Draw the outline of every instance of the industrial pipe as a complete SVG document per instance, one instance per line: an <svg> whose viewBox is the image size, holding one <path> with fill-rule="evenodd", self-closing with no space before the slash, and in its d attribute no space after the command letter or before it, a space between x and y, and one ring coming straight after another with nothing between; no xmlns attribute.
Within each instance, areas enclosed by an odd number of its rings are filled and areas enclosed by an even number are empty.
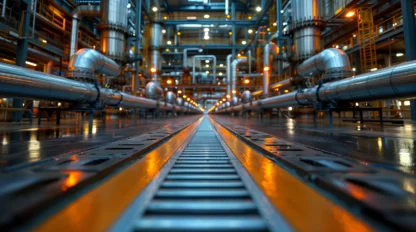
<svg viewBox="0 0 416 232"><path fill-rule="evenodd" d="M233 56L234 55L231 54L227 55L226 66L226 73L227 77L226 75L227 83L227 95L230 95L231 97L231 68L230 70L231 66L231 60Z"/></svg>
<svg viewBox="0 0 416 232"><path fill-rule="evenodd" d="M195 55L193 58L193 64L192 83L195 84L196 84L196 80L195 76L196 70L196 60L207 59L213 59L213 84L217 83L216 82L216 66L217 62L216 57L215 55Z"/></svg>
<svg viewBox="0 0 416 232"><path fill-rule="evenodd" d="M187 48L183 50L183 67L186 68L187 66L187 52L190 51L198 51L203 49L200 48Z"/></svg>
<svg viewBox="0 0 416 232"><path fill-rule="evenodd" d="M91 49L84 48L79 50L76 54L71 57L69 64L69 71L67 74L68 77L81 78L87 78L91 79L95 73L101 73L105 75L110 78L120 75L120 66L115 62L111 59L107 57L95 50Z"/></svg>
<svg viewBox="0 0 416 232"><path fill-rule="evenodd" d="M378 70L379 71L359 75L354 77L328 83L299 91L295 91L290 93L273 97L234 107L228 110L236 111L244 109L254 110L262 108L279 108L298 105L309 105L316 102L327 103L333 103L353 101L365 101L398 98L403 98L414 97L416 94L416 61L411 61L394 66Z"/></svg>
<svg viewBox="0 0 416 232"><path fill-rule="evenodd" d="M82 104L93 104L100 102L104 105L117 107L136 108L148 108L153 109L158 108L162 110L172 110L175 108L170 104L161 104L157 101L140 97L133 96L122 92L118 92L110 89L100 88L85 82L80 82L53 75L48 74L23 68L17 66L0 63L0 96L28 99L46 100L68 102Z"/></svg>
<svg viewBox="0 0 416 232"><path fill-rule="evenodd" d="M297 68L297 74L306 78L310 78L315 76L319 74L323 74L323 78L328 79L349 77L353 75L348 55L343 51L339 49L333 48L329 48L310 58L306 60L301 64Z"/></svg>
<svg viewBox="0 0 416 232"><path fill-rule="evenodd" d="M7 1L8 0L3 0L2 7L1 17L3 17L4 18L6 13Z"/></svg>
<svg viewBox="0 0 416 232"><path fill-rule="evenodd" d="M70 47L69 57L70 57L76 53L78 45L78 36L79 24L83 16L92 17L99 17L100 15L100 6L98 5L79 5L73 10L72 15L72 26L71 30Z"/></svg>
<svg viewBox="0 0 416 232"><path fill-rule="evenodd" d="M273 43L269 43L264 46L263 60L263 67L264 65L263 72L263 97L266 98L269 96L270 74L271 76L272 67L273 57L277 55L277 51L278 47Z"/></svg>
<svg viewBox="0 0 416 232"><path fill-rule="evenodd" d="M231 84L232 98L236 97L236 87L237 81L238 69L240 64L244 64L248 62L248 61L247 57L239 57L235 59L234 60L231 64L231 67L227 67L227 68L231 68Z"/></svg>

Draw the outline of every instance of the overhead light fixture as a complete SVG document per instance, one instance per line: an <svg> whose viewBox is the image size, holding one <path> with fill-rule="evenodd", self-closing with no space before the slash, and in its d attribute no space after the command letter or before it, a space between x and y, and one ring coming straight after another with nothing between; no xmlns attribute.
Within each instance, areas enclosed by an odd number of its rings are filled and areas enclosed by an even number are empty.
<svg viewBox="0 0 416 232"><path fill-rule="evenodd" d="M44 43L47 43L47 40L43 39L40 40Z"/></svg>
<svg viewBox="0 0 416 232"><path fill-rule="evenodd" d="M156 68L153 67L150 69L151 73L156 73L157 69L156 71Z"/></svg>
<svg viewBox="0 0 416 232"><path fill-rule="evenodd" d="M223 64L219 64L220 68L221 67L225 66Z"/></svg>
<svg viewBox="0 0 416 232"><path fill-rule="evenodd" d="M236 92L236 90L231 90L233 91L231 92L235 94Z"/></svg>
<svg viewBox="0 0 416 232"><path fill-rule="evenodd" d="M253 18L250 16L248 16L248 20L251 20Z"/></svg>
<svg viewBox="0 0 416 232"><path fill-rule="evenodd" d="M206 71L206 74L209 74L209 71Z"/></svg>
<svg viewBox="0 0 416 232"><path fill-rule="evenodd" d="M209 32L210 29L208 28L204 28L204 32Z"/></svg>
<svg viewBox="0 0 416 232"><path fill-rule="evenodd" d="M205 60L205 63L210 63L210 60Z"/></svg>
<svg viewBox="0 0 416 232"><path fill-rule="evenodd" d="M177 93L180 94L183 92L180 90L178 90Z"/></svg>
<svg viewBox="0 0 416 232"><path fill-rule="evenodd" d="M379 69L377 68L373 68L369 70L372 72L377 71Z"/></svg>
<svg viewBox="0 0 416 232"><path fill-rule="evenodd" d="M259 12L263 9L259 6L257 6L256 9L257 12Z"/></svg>
<svg viewBox="0 0 416 232"><path fill-rule="evenodd" d="M32 66L37 67L37 64L32 62L26 61L25 63L28 65Z"/></svg>
<svg viewBox="0 0 416 232"><path fill-rule="evenodd" d="M270 70L271 69L267 66L265 66L263 70L266 71L266 72Z"/></svg>
<svg viewBox="0 0 416 232"><path fill-rule="evenodd" d="M131 4L129 2L127 5L128 10L130 7L131 9Z"/></svg>
<svg viewBox="0 0 416 232"><path fill-rule="evenodd" d="M232 34L232 32L230 30L228 34L231 36Z"/></svg>
<svg viewBox="0 0 416 232"><path fill-rule="evenodd" d="M243 45L246 45L246 41L244 39L242 42Z"/></svg>
<svg viewBox="0 0 416 232"><path fill-rule="evenodd" d="M209 40L210 38L210 36L209 35L205 35L204 38L205 40Z"/></svg>
<svg viewBox="0 0 416 232"><path fill-rule="evenodd" d="M167 42L168 45L171 45L172 43L169 39Z"/></svg>
<svg viewBox="0 0 416 232"><path fill-rule="evenodd" d="M277 23L275 22L274 21L273 26L277 26Z"/></svg>
<svg viewBox="0 0 416 232"><path fill-rule="evenodd" d="M170 84L168 85L172 84L172 82L169 78L169 80L167 80L167 84Z"/></svg>
<svg viewBox="0 0 416 232"><path fill-rule="evenodd" d="M203 52L203 49L199 49L198 52L201 52L199 53Z"/></svg>
<svg viewBox="0 0 416 232"><path fill-rule="evenodd" d="M250 28L248 31L249 34L252 34L253 32L252 28L251 30Z"/></svg>
<svg viewBox="0 0 416 232"><path fill-rule="evenodd" d="M187 16L187 20L197 20L197 17L195 16Z"/></svg>
<svg viewBox="0 0 416 232"><path fill-rule="evenodd" d="M405 55L402 53L398 53L397 52L396 57L401 57Z"/></svg>
<svg viewBox="0 0 416 232"><path fill-rule="evenodd" d="M226 14L226 18L229 19L232 17L228 14L227 16Z"/></svg>
<svg viewBox="0 0 416 232"><path fill-rule="evenodd" d="M157 12L158 10L158 8L157 7L153 7L152 10L153 12Z"/></svg>
<svg viewBox="0 0 416 232"><path fill-rule="evenodd" d="M187 98L187 96L185 95L183 95L183 98Z"/></svg>
<svg viewBox="0 0 416 232"><path fill-rule="evenodd" d="M205 67L209 68L209 63L208 65L207 63Z"/></svg>
<svg viewBox="0 0 416 232"><path fill-rule="evenodd" d="M355 11L353 10L351 10L347 12L346 17L350 18L354 16L355 15Z"/></svg>
<svg viewBox="0 0 416 232"><path fill-rule="evenodd" d="M219 72L220 77L222 75L224 74L221 72Z"/></svg>
<svg viewBox="0 0 416 232"><path fill-rule="evenodd" d="M249 84L250 82L249 78L248 80L247 78L244 82L245 84Z"/></svg>
<svg viewBox="0 0 416 232"><path fill-rule="evenodd" d="M288 110L291 111L294 109L292 107L288 107Z"/></svg>
<svg viewBox="0 0 416 232"><path fill-rule="evenodd" d="M165 34L166 32L165 28L164 30L163 28L162 33Z"/></svg>
<svg viewBox="0 0 416 232"><path fill-rule="evenodd" d="M164 20L167 20L169 18L166 16L164 16Z"/></svg>
<svg viewBox="0 0 416 232"><path fill-rule="evenodd" d="M206 14L205 13L204 18L208 19L209 17L210 19L210 15Z"/></svg>
<svg viewBox="0 0 416 232"><path fill-rule="evenodd" d="M179 37L181 34L181 32L178 31L177 34Z"/></svg>
<svg viewBox="0 0 416 232"><path fill-rule="evenodd" d="M352 67L352 71L355 72L356 70L355 66L353 69Z"/></svg>

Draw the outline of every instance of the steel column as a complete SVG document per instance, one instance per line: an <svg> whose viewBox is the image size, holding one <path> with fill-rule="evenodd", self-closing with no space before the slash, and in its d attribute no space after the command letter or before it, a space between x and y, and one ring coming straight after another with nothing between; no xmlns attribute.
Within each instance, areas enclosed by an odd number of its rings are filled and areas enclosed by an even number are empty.
<svg viewBox="0 0 416 232"><path fill-rule="evenodd" d="M26 67L26 64L28 52L28 37L30 25L30 21L31 11L30 7L31 5L31 1L29 1L23 8L21 12L22 17L21 20L23 20L22 33L20 37L17 42L16 61L16 65L22 67ZM18 122L22 121L23 111L17 111L12 113L12 121L14 122ZM13 108L23 108L24 100L22 99L13 99Z"/></svg>
<svg viewBox="0 0 416 232"><path fill-rule="evenodd" d="M406 61L416 60L416 45L414 41L416 40L416 26L414 6L414 0L401 0L401 5L403 20L404 36ZM411 117L412 121L416 121L416 98L411 101Z"/></svg>
<svg viewBox="0 0 416 232"><path fill-rule="evenodd" d="M141 41L141 18L142 0L136 0L136 30L135 35L136 33L135 48L135 53L137 57L140 53ZM135 94L139 85L139 78L138 80L140 62L137 59L136 63L136 67L134 76L132 84L132 88L133 94Z"/></svg>

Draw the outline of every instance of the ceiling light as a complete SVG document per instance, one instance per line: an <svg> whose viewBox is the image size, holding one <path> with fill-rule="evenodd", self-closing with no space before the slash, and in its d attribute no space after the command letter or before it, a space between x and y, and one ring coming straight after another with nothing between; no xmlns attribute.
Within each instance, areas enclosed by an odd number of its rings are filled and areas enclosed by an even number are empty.
<svg viewBox="0 0 416 232"><path fill-rule="evenodd" d="M352 71L355 72L356 70L356 68L352 68Z"/></svg>
<svg viewBox="0 0 416 232"><path fill-rule="evenodd" d="M275 22L274 21L273 26L277 26L277 23Z"/></svg>
<svg viewBox="0 0 416 232"><path fill-rule="evenodd" d="M203 52L203 49L199 49L198 52L201 52L199 53Z"/></svg>
<svg viewBox="0 0 416 232"><path fill-rule="evenodd" d="M32 62L26 61L26 64L32 66L36 67L37 65L37 64Z"/></svg>
<svg viewBox="0 0 416 232"><path fill-rule="evenodd" d="M232 34L231 30L228 34L231 36Z"/></svg>
<svg viewBox="0 0 416 232"><path fill-rule="evenodd" d="M166 16L164 16L164 20L167 20L169 18Z"/></svg>
<svg viewBox="0 0 416 232"><path fill-rule="evenodd" d="M256 9L257 12L259 12L263 9L259 6L257 6Z"/></svg>
<svg viewBox="0 0 416 232"><path fill-rule="evenodd" d="M208 65L207 63L205 67L209 68L209 63Z"/></svg>
<svg viewBox="0 0 416 232"><path fill-rule="evenodd" d="M153 7L152 10L153 12L157 12L158 10L158 8L157 7Z"/></svg>
<svg viewBox="0 0 416 232"><path fill-rule="evenodd" d="M353 10L349 11L348 11L346 15L346 17L348 17L349 18L354 16L355 15L355 11Z"/></svg>
<svg viewBox="0 0 416 232"><path fill-rule="evenodd" d="M253 18L250 16L248 16L248 20L251 20Z"/></svg>
<svg viewBox="0 0 416 232"><path fill-rule="evenodd" d="M251 30L250 28L248 31L249 34L252 34L253 32L252 28Z"/></svg>
<svg viewBox="0 0 416 232"><path fill-rule="evenodd" d="M153 67L150 69L151 73L156 73L157 69L156 71L156 68Z"/></svg>
<svg viewBox="0 0 416 232"><path fill-rule="evenodd" d="M183 92L180 90L178 90L177 93L180 94Z"/></svg>
<svg viewBox="0 0 416 232"><path fill-rule="evenodd" d="M195 16L189 16L188 15L187 20L195 20L198 18Z"/></svg>
<svg viewBox="0 0 416 232"><path fill-rule="evenodd" d="M225 65L221 64L218 66L222 67Z"/></svg>
<svg viewBox="0 0 416 232"><path fill-rule="evenodd" d="M378 68L373 68L369 70L373 72L378 70Z"/></svg>
<svg viewBox="0 0 416 232"><path fill-rule="evenodd" d="M209 17L210 19L210 15L206 14L205 13L204 18L208 19Z"/></svg>
<svg viewBox="0 0 416 232"><path fill-rule="evenodd" d="M204 32L209 32L209 28L204 28Z"/></svg>
<svg viewBox="0 0 416 232"><path fill-rule="evenodd" d="M180 36L181 34L181 32L177 32L177 35Z"/></svg>
<svg viewBox="0 0 416 232"><path fill-rule="evenodd" d="M131 9L131 4L129 2L127 5L128 10L130 7Z"/></svg>
<svg viewBox="0 0 416 232"><path fill-rule="evenodd" d="M206 74L209 74L209 71L206 71Z"/></svg>
<svg viewBox="0 0 416 232"><path fill-rule="evenodd" d="M210 60L205 60L205 63L210 63Z"/></svg>
<svg viewBox="0 0 416 232"><path fill-rule="evenodd" d="M209 35L205 35L204 38L205 40L209 40L210 39Z"/></svg>
<svg viewBox="0 0 416 232"><path fill-rule="evenodd" d="M396 57L401 57L405 55L402 53L398 53L397 52Z"/></svg>
<svg viewBox="0 0 416 232"><path fill-rule="evenodd" d="M219 72L220 77L222 75L224 74L221 72Z"/></svg>
<svg viewBox="0 0 416 232"><path fill-rule="evenodd" d="M246 45L246 41L244 39L242 42L243 45Z"/></svg>
<svg viewBox="0 0 416 232"><path fill-rule="evenodd" d="M165 34L166 32L165 28L164 30L163 28L162 33Z"/></svg>
<svg viewBox="0 0 416 232"><path fill-rule="evenodd" d="M167 84L171 84L173 82L171 80L167 80Z"/></svg>
<svg viewBox="0 0 416 232"><path fill-rule="evenodd" d="M167 42L168 45L171 45L172 43L169 39Z"/></svg>
<svg viewBox="0 0 416 232"><path fill-rule="evenodd" d="M226 18L229 19L232 17L228 14L227 16L226 14Z"/></svg>
<svg viewBox="0 0 416 232"><path fill-rule="evenodd" d="M249 78L248 80L247 78L244 82L245 84L249 84L250 82Z"/></svg>

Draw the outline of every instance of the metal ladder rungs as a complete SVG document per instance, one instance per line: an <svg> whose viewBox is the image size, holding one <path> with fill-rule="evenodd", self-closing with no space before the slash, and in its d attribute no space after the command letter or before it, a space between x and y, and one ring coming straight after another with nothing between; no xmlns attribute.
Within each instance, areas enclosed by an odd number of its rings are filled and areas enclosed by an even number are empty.
<svg viewBox="0 0 416 232"><path fill-rule="evenodd" d="M165 181L162 185L163 188L171 188L169 187L176 188L225 188L223 187L235 188L244 187L243 183L240 181L232 181L226 180L224 181L197 181L199 182L191 181Z"/></svg>
<svg viewBox="0 0 416 232"><path fill-rule="evenodd" d="M229 174L225 175L209 174L205 175L188 175L178 174L172 175L173 174L167 176L168 181L169 180L238 180L240 179L238 175L233 175Z"/></svg>
<svg viewBox="0 0 416 232"><path fill-rule="evenodd" d="M166 188L162 188L156 193L156 197L159 198L165 197L172 198L172 197L177 198L234 198L249 197L249 194L247 190L243 188L230 188L212 189L208 188L204 189L199 188L177 189Z"/></svg>

